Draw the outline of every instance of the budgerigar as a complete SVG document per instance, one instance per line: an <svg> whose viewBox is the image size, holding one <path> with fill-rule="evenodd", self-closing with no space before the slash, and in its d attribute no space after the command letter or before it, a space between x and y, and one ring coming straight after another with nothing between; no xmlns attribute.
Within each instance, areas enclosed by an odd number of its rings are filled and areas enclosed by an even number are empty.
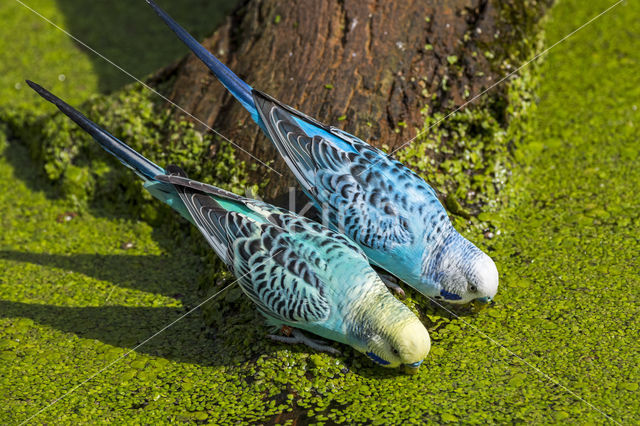
<svg viewBox="0 0 640 426"><path fill-rule="evenodd" d="M380 150L337 128L325 125L254 89L238 77L200 44L152 1L146 0L178 36L210 69L220 81L247 110L273 143L307 194L328 220L332 228L345 233L363 249L371 263L385 269L427 296L453 303L464 303L474 300L489 302L498 290L498 271L492 259L456 231L435 192L422 178Z"/></svg>
<svg viewBox="0 0 640 426"><path fill-rule="evenodd" d="M52 103L92 136L104 149L112 154L144 180L144 186L154 196L165 202L198 227L217 254L236 276L243 291L255 304L271 325L294 327L293 337L273 336L278 340L305 343L317 349L336 351L331 347L304 336L299 329L352 346L380 365L391 367L403 365L408 372L416 372L430 348L429 334L418 318L389 292L367 261L365 254L347 238L313 221L260 201L248 199L209 185L188 179L178 166L159 167L101 128L60 99L35 83L26 81L36 92Z"/></svg>

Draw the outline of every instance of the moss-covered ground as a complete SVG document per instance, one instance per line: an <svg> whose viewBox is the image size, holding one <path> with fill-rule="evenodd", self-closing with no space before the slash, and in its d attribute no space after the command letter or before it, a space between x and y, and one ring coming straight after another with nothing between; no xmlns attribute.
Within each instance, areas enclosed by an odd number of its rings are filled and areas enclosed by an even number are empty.
<svg viewBox="0 0 640 426"><path fill-rule="evenodd" d="M501 287L495 305L475 315L459 309L460 318L411 294L433 337L433 350L416 377L377 368L346 347L337 357L265 341L267 330L236 287L211 301L205 321L197 310L40 414L34 421L52 423L96 422L141 423L182 421L218 423L268 421L405 423L412 421L482 423L492 422L577 423L639 423L638 383L640 379L639 309L638 292L640 204L637 195L639 168L640 77L637 72L640 43L640 6L627 1L552 51L541 66L537 107L518 145L509 150L517 162L498 202L486 204L480 221L489 224L493 238L487 240L476 225L468 227L470 237L489 251L501 271ZM0 252L0 423L20 423L105 367L206 298L197 288L212 266L188 241L197 237L185 227L154 226L130 219L131 210L104 206L78 210L78 200L57 198L59 187L52 187L19 141L6 142L0 132L0 198L2 227ZM611 1L564 0L555 6L546 25L547 43L556 41L610 5Z"/></svg>

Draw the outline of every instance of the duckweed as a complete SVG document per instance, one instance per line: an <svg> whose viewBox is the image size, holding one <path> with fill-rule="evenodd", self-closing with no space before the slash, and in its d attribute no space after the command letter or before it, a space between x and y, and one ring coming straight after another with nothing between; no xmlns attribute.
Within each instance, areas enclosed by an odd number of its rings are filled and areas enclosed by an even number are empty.
<svg viewBox="0 0 640 426"><path fill-rule="evenodd" d="M529 83L523 74L511 84L510 93L527 95L527 103L514 103L511 123L506 131L497 117L478 108L438 127L458 137L439 139L428 136L405 158L433 180L440 174L418 163L426 149L442 149L454 176L435 184L444 193L453 194L461 209L471 212L469 219L459 216L455 223L494 257L501 273L501 288L494 306L474 314L464 307L443 309L407 289L407 303L422 317L432 336L433 348L417 376L378 368L351 349L337 345L343 354L334 356L269 341L264 336L272 332L235 286L136 350L129 350L221 288L225 280L211 281L212 261L189 242L199 238L191 228L136 221L137 201L157 211L159 203L140 198L130 173L118 188L133 209L121 212L100 204L84 209L82 198L60 197L60 180L87 182L87 202L102 197L105 179L121 172L105 160L105 172L87 172L87 162L72 147L91 144L56 141L37 155L39 164L50 162L56 186L38 174L23 143L7 139L7 128L1 128L0 186L1 224L5 231L0 236L0 394L0 422L20 423L114 360L114 365L39 415L40 423L75 423L79 421L159 423L176 421L220 424L245 422L392 423L601 423L609 416L622 423L637 423L640 352L637 341L638 305L637 295L640 212L635 186L639 179L637 142L639 84L636 67L640 6L628 1L553 50L540 68L539 101L512 85ZM555 7L546 26L547 40L554 42L610 5L603 0L589 3L566 0ZM116 95L108 101L94 100L91 109L114 102L125 111L149 104L139 98L130 105ZM455 171L470 166L488 180L480 183ZM462 139L469 158L458 159L453 148ZM161 149L133 140L162 160ZM505 133L497 137L507 148L500 147L489 137L492 131ZM114 120L146 133L124 116ZM496 238L484 238L484 225L492 227ZM38 140L47 124L34 123ZM66 212L78 212L67 221L56 220ZM58 129L79 138L57 120ZM465 197L465 191L477 191L473 198ZM127 249L122 248L125 241L136 242Z"/></svg>

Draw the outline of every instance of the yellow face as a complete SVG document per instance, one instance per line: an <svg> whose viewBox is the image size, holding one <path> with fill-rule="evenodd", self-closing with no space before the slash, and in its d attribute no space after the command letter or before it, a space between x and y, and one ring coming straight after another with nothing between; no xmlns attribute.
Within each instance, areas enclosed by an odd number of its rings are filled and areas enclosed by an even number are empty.
<svg viewBox="0 0 640 426"><path fill-rule="evenodd" d="M415 373L430 350L430 338L427 330L417 317L412 316L399 323L383 325L377 330L370 337L367 343L367 350L365 353L368 357L381 366L393 368L402 365L408 373Z"/></svg>

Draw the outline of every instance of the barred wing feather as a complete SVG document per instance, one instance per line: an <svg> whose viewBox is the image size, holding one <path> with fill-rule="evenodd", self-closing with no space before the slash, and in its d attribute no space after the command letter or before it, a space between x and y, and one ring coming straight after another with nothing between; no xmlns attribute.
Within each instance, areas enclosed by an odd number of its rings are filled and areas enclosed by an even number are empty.
<svg viewBox="0 0 640 426"><path fill-rule="evenodd" d="M325 294L325 285L304 260L295 254L294 250L296 243L288 232L271 223L260 223L240 213L227 211L209 196L185 186L176 185L182 200L186 205L196 224L207 240L229 267L234 271L243 290L264 313L279 320L296 323L308 323L326 320L330 314L330 306Z"/></svg>
<svg viewBox="0 0 640 426"><path fill-rule="evenodd" d="M413 240L408 221L401 207L409 202L405 196L398 199L395 195L394 180L401 182L413 173L381 152L358 139L337 129L325 126L266 96L254 91L254 96L260 117L274 143L297 178L307 191L329 216L330 221L334 227L342 230L356 242L366 247L388 250L397 245L410 245ZM433 191L428 186L424 185L425 189Z"/></svg>

